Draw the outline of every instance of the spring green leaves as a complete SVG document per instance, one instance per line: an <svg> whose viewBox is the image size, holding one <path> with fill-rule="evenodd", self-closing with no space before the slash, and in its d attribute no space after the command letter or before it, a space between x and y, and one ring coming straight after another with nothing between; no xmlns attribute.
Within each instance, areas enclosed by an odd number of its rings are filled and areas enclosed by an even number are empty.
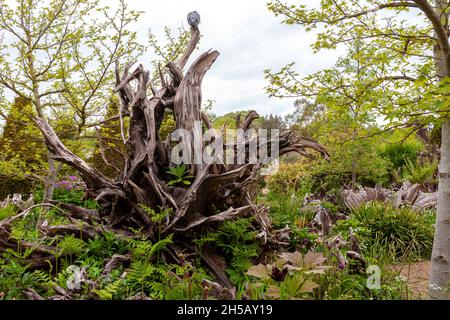
<svg viewBox="0 0 450 320"><path fill-rule="evenodd" d="M179 185L191 185L191 180L189 180L195 177L188 174L190 173L187 170L186 166L184 164L179 166L168 168L170 169L166 172L169 174L174 177L168 182L169 187L170 186Z"/></svg>

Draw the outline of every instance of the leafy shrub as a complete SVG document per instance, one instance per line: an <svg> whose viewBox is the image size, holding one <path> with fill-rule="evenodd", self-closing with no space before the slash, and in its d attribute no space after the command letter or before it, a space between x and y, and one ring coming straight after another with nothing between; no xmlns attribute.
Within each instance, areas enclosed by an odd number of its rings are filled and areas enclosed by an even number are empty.
<svg viewBox="0 0 450 320"><path fill-rule="evenodd" d="M364 186L387 185L389 181L389 173L388 168L390 163L385 158L378 156L375 146L372 141L362 141L355 145L339 145L327 146L331 155L330 160L318 159L311 161L304 160L292 163L281 162L278 172L269 178L268 188L271 193L277 196L284 193L288 190L304 195L307 194L316 194L323 195L331 192L337 192L345 186L350 186L353 182ZM353 148L357 148L350 155L348 150Z"/></svg>
<svg viewBox="0 0 450 320"><path fill-rule="evenodd" d="M342 272L334 270L329 271L321 278L320 285L316 292L315 299L334 300L395 300L406 299L408 291L406 280L398 276L398 274L381 269L380 288L374 289L369 289L367 286L368 275L362 274L351 274L346 270Z"/></svg>
<svg viewBox="0 0 450 320"><path fill-rule="evenodd" d="M372 154L361 154L361 159L359 159L356 167L352 168L349 159L345 159L346 155L344 150L339 150L339 153L332 154L331 161L321 160L315 165L310 168L310 177L313 193L324 194L336 192L347 186L351 186L353 174L355 174L357 185L368 186L372 187L378 184L385 185L389 182L388 167L388 163L383 159Z"/></svg>
<svg viewBox="0 0 450 320"><path fill-rule="evenodd" d="M330 160L321 159L315 162L313 166L310 166L310 174L313 185L313 192L324 194L340 190L343 186L352 187L356 187L357 185L368 186L374 186L377 184L386 185L389 181L388 161L378 155L377 148L380 138L375 136L370 138L361 138L375 132L371 129L360 127L354 131L350 132L346 130L348 124L342 124L344 128L343 132L327 131L323 132L318 142L322 142L330 155Z"/></svg>
<svg viewBox="0 0 450 320"><path fill-rule="evenodd" d="M16 214L16 210L13 205L8 205L8 206L4 208L0 208L0 221Z"/></svg>
<svg viewBox="0 0 450 320"><path fill-rule="evenodd" d="M28 99L21 97L16 97L8 109L8 113L3 124L3 131L0 137L0 182L4 179L5 183L0 183L0 189L3 187L11 187L14 189L7 192L0 190L0 199L4 197L4 193L31 193L31 189L27 188L27 183L31 183L30 179L25 176L33 174L40 176L45 172L46 164L46 149L43 143L37 139L41 134L31 117L36 114L32 105ZM20 184L10 183L6 184L10 179L14 180Z"/></svg>
<svg viewBox="0 0 450 320"><path fill-rule="evenodd" d="M171 177L172 178L168 183L169 186L178 185L176 184L183 185L190 185L191 183L191 179L195 177L189 175L189 171L188 173L187 168L184 164L178 166L169 168L167 172Z"/></svg>
<svg viewBox="0 0 450 320"><path fill-rule="evenodd" d="M269 181L267 186L270 192L275 195L285 194L287 190L293 191L300 194L305 194L311 192L311 183L304 163L300 162L294 163L281 163L278 171L275 175L270 176Z"/></svg>
<svg viewBox="0 0 450 320"><path fill-rule="evenodd" d="M416 183L420 184L424 186L433 186L437 184L437 178L435 175L438 169L438 162L436 161L429 163L424 163L412 162L411 160L407 160L405 167L404 179L409 181L412 183Z"/></svg>
<svg viewBox="0 0 450 320"><path fill-rule="evenodd" d="M388 160L390 164L390 168L395 170L396 169L401 168L406 165L408 161L415 163L417 158L417 153L423 146L418 142L405 142L398 144L386 144L382 150L380 151L380 155Z"/></svg>
<svg viewBox="0 0 450 320"><path fill-rule="evenodd" d="M54 190L53 199L65 203L72 204L90 209L98 209L97 203L92 199L85 199L85 192L81 187L68 188L65 183L60 183L67 180L61 180L56 186ZM42 187L38 187L34 194L36 202L41 202L43 197L44 191Z"/></svg>
<svg viewBox="0 0 450 320"><path fill-rule="evenodd" d="M305 225L312 219L311 214L306 213L306 215L301 213L300 210L304 201L303 195L296 192L290 189L289 189L282 193L275 195L271 195L268 200L270 207L270 216L272 220L273 225L277 228L281 228L287 225Z"/></svg>
<svg viewBox="0 0 450 320"><path fill-rule="evenodd" d="M29 194L33 193L33 190L35 186L35 182L23 176L14 174L15 175L2 174L0 167L0 200L4 199L8 196L16 193L25 194ZM1 160L0 165L1 167Z"/></svg>

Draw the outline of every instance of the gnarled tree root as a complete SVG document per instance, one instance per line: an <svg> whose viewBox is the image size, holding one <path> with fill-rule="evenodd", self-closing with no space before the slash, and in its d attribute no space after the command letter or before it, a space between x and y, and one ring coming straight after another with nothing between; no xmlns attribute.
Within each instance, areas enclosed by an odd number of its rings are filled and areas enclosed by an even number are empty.
<svg viewBox="0 0 450 320"><path fill-rule="evenodd" d="M204 76L219 56L218 51L208 51L199 56L184 74L183 70L200 38L199 29L192 29L191 39L180 60L168 63L166 74L160 69L161 89L155 89L151 84L149 72L140 65L130 73L133 63L128 64L121 73L117 62L115 91L121 100L119 116L122 124L125 117L129 117L128 132L122 127L122 136L127 150L124 169L120 176L113 180L105 176L71 151L64 145L48 122L38 117L34 119L45 139L46 146L54 159L68 165L77 171L86 185L87 197L95 199L100 207L98 211L89 210L71 205L53 202L52 206L57 206L66 211L71 221L70 225L52 226L40 226L41 232L48 237L71 234L84 240L91 239L107 230L121 237L141 237L154 240L158 237L173 234L175 241L189 243L193 238L195 232L203 228L215 228L220 223L245 215L255 215L261 242L274 244L282 242L272 227L266 209L255 204L254 186L260 178L259 171L265 164L246 163L242 164L208 163L186 164L187 169L194 177L190 185L170 185L167 169L175 165L170 158L170 143L161 140L159 130L167 112L173 113L177 129L194 130L197 122L203 122L204 129L212 126L206 114L201 111L202 98L201 87ZM245 153L245 159L249 158L250 146L256 142L258 148L269 148L274 143L279 143L279 156L292 151L309 157L308 149L316 151L327 158L327 152L318 143L288 130L280 134L277 141L256 137L247 139L243 146L236 141L223 147L235 151L235 161L239 151ZM36 244L32 263L33 267L44 267L47 262L53 263L50 250ZM0 248L17 247L17 243L11 240L5 223L3 230L0 223ZM239 129L248 130L259 114L252 110L242 121L236 120ZM163 209L171 213L162 221L154 222L145 207L158 211ZM229 281L216 270L216 275L222 286L230 287ZM213 261L212 256L202 252L204 261ZM140 234L129 232L130 228L141 230ZM184 143L195 143L195 136ZM169 258L176 262L177 258L174 254ZM37 297L31 291L29 297ZM196 141L204 146L206 142ZM150 86L152 95L148 96ZM22 241L21 246L28 245Z"/></svg>

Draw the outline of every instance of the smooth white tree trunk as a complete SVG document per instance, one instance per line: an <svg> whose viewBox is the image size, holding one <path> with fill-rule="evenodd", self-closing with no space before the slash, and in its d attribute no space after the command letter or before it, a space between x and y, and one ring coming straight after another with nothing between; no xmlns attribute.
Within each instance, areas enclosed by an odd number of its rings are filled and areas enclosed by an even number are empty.
<svg viewBox="0 0 450 320"><path fill-rule="evenodd" d="M430 297L433 299L448 299L450 296L449 292L450 286L450 121L447 120L442 126L442 132L441 155L439 169L439 178L438 195L437 212L434 241L431 261L430 286Z"/></svg>
<svg viewBox="0 0 450 320"><path fill-rule="evenodd" d="M450 120L444 119L442 126L442 133L439 168L439 180L437 200L437 209L433 247L431 261L431 267L429 285L429 294L431 299L450 299L450 293L449 291L450 287ZM434 60L437 76L441 79L449 76L450 66L440 43L434 46ZM448 8L449 0L434 0L434 6L435 14L440 18L443 26L447 26L449 17L445 10ZM444 95L442 98L447 99Z"/></svg>

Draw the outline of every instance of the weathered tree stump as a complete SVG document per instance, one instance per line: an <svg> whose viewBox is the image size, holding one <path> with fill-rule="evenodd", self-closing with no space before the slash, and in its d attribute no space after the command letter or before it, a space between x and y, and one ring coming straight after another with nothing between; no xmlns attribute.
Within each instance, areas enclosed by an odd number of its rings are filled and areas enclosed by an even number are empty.
<svg viewBox="0 0 450 320"><path fill-rule="evenodd" d="M192 28L190 41L179 61L167 63L167 75L161 73L161 89L154 88L150 80L150 74L140 65L130 74L131 62L120 74L118 62L116 66L116 90L121 100L120 113L122 132L127 151L123 173L115 180L106 177L69 150L60 140L51 126L43 118L36 118L35 122L44 135L46 144L54 159L68 165L78 171L87 188L87 196L96 199L101 209L96 212L65 205L63 209L68 211L74 221L84 221L83 237L90 237L102 230L111 230L120 236L131 236L128 227L141 230L143 236L153 239L171 234L182 239L188 239L193 230L225 221L244 214L253 214L260 230L260 237L266 241L276 241L267 213L267 209L255 204L249 187L259 180L258 172L265 165L256 163L231 164L202 162L195 164L185 164L194 179L189 186L169 185L170 177L166 171L173 166L170 155L171 141L161 141L159 133L162 121L170 110L174 115L177 129L193 131L196 123L203 122L203 131L212 126L201 108L201 85L205 74L219 56L218 51L208 51L199 56L183 75L183 70L189 58L196 47L200 38L199 28ZM287 130L279 135L279 155L294 151L309 157L306 149L313 149L326 156L326 152L317 142L296 135ZM80 233L80 225L74 222L74 227L67 225L59 227L40 227L47 235ZM167 209L171 212L163 221L154 224L142 206L150 207L156 211ZM259 115L252 110L238 126L245 131ZM5 239L8 235L7 220L0 227L4 245L10 247L11 243ZM50 249L38 247L40 257L47 258ZM251 143L250 138L245 144L244 152L248 152ZM124 120L129 117L128 132L125 132ZM236 140L230 147L236 152L239 147ZM191 136L190 143L205 144ZM93 227L92 221L100 222L103 228ZM276 141L265 141L265 148ZM40 266L38 258L34 263Z"/></svg>

